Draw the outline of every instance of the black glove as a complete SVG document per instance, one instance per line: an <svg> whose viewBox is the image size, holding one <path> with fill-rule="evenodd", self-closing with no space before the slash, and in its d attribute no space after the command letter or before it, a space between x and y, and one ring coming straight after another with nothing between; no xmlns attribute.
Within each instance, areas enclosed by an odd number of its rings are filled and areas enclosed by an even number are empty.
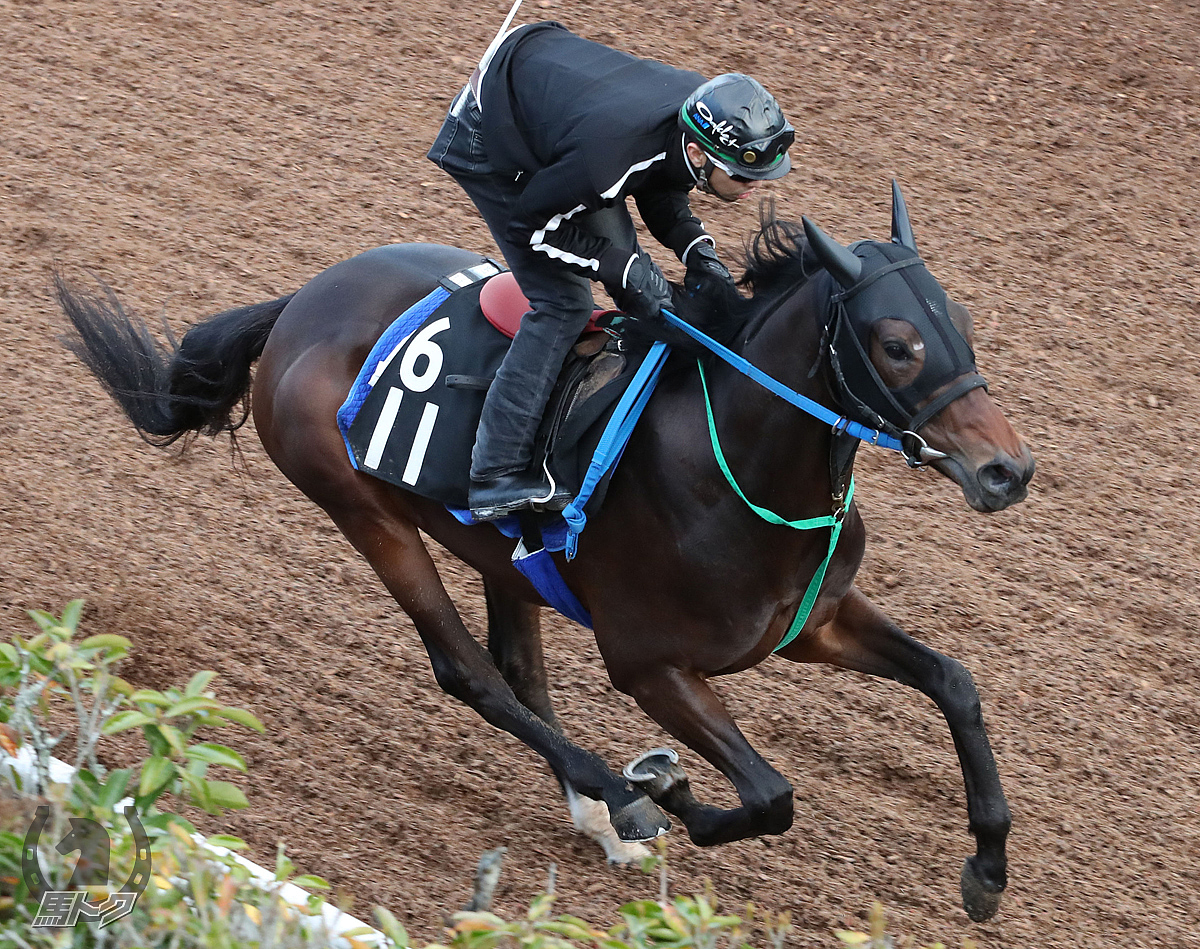
<svg viewBox="0 0 1200 949"><path fill-rule="evenodd" d="M686 255L687 259L686 266L687 270L686 285L689 290L694 290L701 281L708 279L718 280L729 285L734 285L734 279L728 269L720 260L713 246L706 241L702 240L694 243Z"/></svg>
<svg viewBox="0 0 1200 949"><path fill-rule="evenodd" d="M616 295L615 300L620 308L631 317L651 323L662 323L661 308L672 308L671 288L659 267L643 252L636 255L625 271L623 285Z"/></svg>

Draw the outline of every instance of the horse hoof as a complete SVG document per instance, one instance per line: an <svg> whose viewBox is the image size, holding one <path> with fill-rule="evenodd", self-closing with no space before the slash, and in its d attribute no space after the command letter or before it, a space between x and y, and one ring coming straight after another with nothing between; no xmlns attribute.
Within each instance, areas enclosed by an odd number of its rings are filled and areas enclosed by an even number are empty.
<svg viewBox="0 0 1200 949"><path fill-rule="evenodd" d="M610 810L610 821L620 840L628 843L649 841L667 833L671 826L670 819L645 795L640 795L632 801L614 810Z"/></svg>
<svg viewBox="0 0 1200 949"><path fill-rule="evenodd" d="M653 855L651 851L640 842L627 842L616 840L606 851L606 862L612 866L619 866L639 863L643 860Z"/></svg>
<svg viewBox="0 0 1200 949"><path fill-rule="evenodd" d="M993 886L989 887L978 875L973 867L974 857L968 857L964 863L960 879L963 907L970 919L975 922L983 922L992 918L998 910L1001 902L1003 889L997 889Z"/></svg>
<svg viewBox="0 0 1200 949"><path fill-rule="evenodd" d="M564 790L575 828L603 846L608 863L615 865L636 863L651 855L650 851L640 843L623 841L619 839L611 823L608 807L603 801L590 799L578 794L568 782Z"/></svg>
<svg viewBox="0 0 1200 949"><path fill-rule="evenodd" d="M623 769L623 776L644 791L654 800L658 800L680 781L687 781L686 774L678 764L678 754L670 748L656 748L642 754Z"/></svg>

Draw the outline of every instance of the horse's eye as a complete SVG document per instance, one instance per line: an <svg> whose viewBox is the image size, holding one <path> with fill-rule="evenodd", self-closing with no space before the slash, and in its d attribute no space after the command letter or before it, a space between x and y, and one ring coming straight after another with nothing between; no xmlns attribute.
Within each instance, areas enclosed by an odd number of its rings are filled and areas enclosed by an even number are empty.
<svg viewBox="0 0 1200 949"><path fill-rule="evenodd" d="M883 349L888 358L897 361L907 361L912 358L912 354L906 345L900 342L895 340L883 343Z"/></svg>

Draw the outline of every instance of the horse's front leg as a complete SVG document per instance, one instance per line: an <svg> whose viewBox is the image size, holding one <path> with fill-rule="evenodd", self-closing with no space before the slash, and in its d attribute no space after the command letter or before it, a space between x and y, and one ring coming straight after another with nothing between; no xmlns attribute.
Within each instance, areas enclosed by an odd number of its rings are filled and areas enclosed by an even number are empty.
<svg viewBox="0 0 1200 949"><path fill-rule="evenodd" d="M733 783L742 806L730 810L699 803L692 794L685 775L659 755L643 767L631 766L643 776L642 786L656 803L682 820L693 842L703 847L756 836L785 833L793 823L792 786L753 749L711 688L699 674L668 667L636 669L613 677L615 686L633 697L642 709L668 732L701 755ZM639 775L627 769L626 774L636 781Z"/></svg>
<svg viewBox="0 0 1200 949"><path fill-rule="evenodd" d="M935 702L948 723L964 777L970 832L976 837L977 853L965 861L961 880L964 909L975 922L990 919L998 909L1007 880L1006 842L1012 820L985 729L978 692L968 670L960 663L909 637L855 587L839 606L832 622L784 648L779 655L794 661L830 663L839 667L892 679L921 691Z"/></svg>

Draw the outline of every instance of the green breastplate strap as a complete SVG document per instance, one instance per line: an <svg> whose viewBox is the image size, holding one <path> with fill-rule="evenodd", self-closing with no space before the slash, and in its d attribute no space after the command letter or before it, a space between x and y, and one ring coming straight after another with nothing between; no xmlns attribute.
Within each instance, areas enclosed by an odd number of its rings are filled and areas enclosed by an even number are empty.
<svg viewBox="0 0 1200 949"><path fill-rule="evenodd" d="M852 477L843 502L835 514L799 520L787 520L769 510L755 504L746 497L730 470L719 442L703 365L697 360L705 401L711 443L717 463L731 488L756 515L769 523L800 530L830 528L830 539L827 553L810 582L791 625L774 651L778 651L789 644L799 635L811 612L838 541L846 513L849 509L854 493L854 481Z"/></svg>

